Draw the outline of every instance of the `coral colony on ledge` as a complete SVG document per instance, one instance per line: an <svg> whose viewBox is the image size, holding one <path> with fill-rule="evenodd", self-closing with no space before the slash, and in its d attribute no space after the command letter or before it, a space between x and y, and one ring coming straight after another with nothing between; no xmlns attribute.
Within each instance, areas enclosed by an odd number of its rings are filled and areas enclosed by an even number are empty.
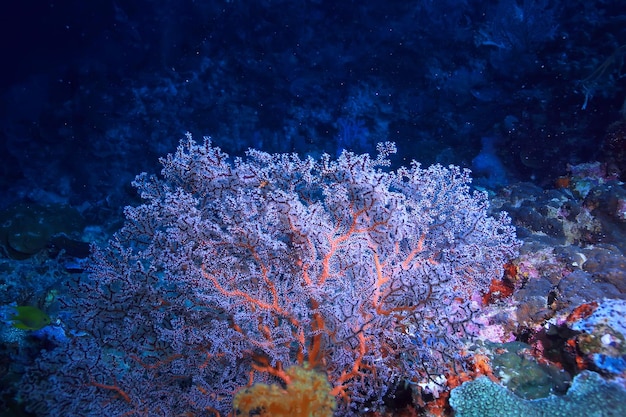
<svg viewBox="0 0 626 417"><path fill-rule="evenodd" d="M476 331L472 318L481 305L476 301L489 287L492 278L501 276L504 262L517 255L518 244L508 216L488 217L487 193L468 190L468 171L437 165L423 170L418 164L392 171L382 171L395 147L390 143L380 144L378 158L343 152L336 161L325 155L316 160L291 154L269 154L250 149L246 158L232 160L207 139L198 146L189 136L174 153L163 159L163 179L141 174L134 183L147 203L126 209L126 223L105 249L96 250L89 279L70 283L69 298L60 300L72 317L74 330L94 335L74 338L64 348L45 353L36 365L38 372L22 381L24 397L34 408L52 412L160 415L201 414L211 410L227 415L232 403L232 393L252 382L288 381L283 370L295 365L313 367L326 374L341 415L361 415L366 409L383 411L383 397L396 386L409 382L418 384L463 367L467 358L460 340Z"/></svg>
<svg viewBox="0 0 626 417"><path fill-rule="evenodd" d="M626 415L626 176L625 12L621 0L384 1L260 0L69 2L0 5L4 63L0 84L0 144L3 156L0 201L0 417L206 417L613 416Z"/></svg>

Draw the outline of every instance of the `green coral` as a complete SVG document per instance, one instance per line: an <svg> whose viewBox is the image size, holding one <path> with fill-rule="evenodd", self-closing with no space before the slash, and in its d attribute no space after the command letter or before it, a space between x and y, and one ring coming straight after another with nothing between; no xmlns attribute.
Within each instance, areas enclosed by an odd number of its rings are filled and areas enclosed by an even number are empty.
<svg viewBox="0 0 626 417"><path fill-rule="evenodd" d="M597 373L585 371L574 378L572 385L565 396L550 396L546 398L531 400L523 399L485 377L467 382L451 391L450 404L455 411L455 417L540 417L544 416L548 417L597 417L622 416L626 415L626 390L618 384L604 381Z"/></svg>
<svg viewBox="0 0 626 417"><path fill-rule="evenodd" d="M571 381L570 375L565 371L547 363L538 363L535 357L528 353L533 350L530 345L519 342L511 342L502 344L488 344L490 351L491 364L495 374L509 390L521 397L527 399L535 399L542 398L554 393L565 393Z"/></svg>

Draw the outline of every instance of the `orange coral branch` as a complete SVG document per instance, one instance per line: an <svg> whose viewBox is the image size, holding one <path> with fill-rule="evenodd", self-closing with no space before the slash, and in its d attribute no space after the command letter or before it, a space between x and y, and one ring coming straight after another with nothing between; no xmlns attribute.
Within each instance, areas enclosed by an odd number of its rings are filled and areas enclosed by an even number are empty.
<svg viewBox="0 0 626 417"><path fill-rule="evenodd" d="M331 390L331 395L335 397L337 396L341 396L348 401L348 396L345 391L346 387L345 383L359 374L359 371L362 364L362 360L365 355L366 351L366 342L365 337L363 333L358 333L359 343L359 355L355 361L352 368L349 372L342 372L341 376L336 380L337 385Z"/></svg>
<svg viewBox="0 0 626 417"><path fill-rule="evenodd" d="M96 382L92 380L90 385L100 388L112 391L118 395L125 401L130 404L132 404L132 402L129 395L117 385L109 385Z"/></svg>
<svg viewBox="0 0 626 417"><path fill-rule="evenodd" d="M137 355L131 355L129 356L143 367L143 368L148 369L155 369L161 366L169 363L176 359L181 358L184 356L181 354L175 354L171 356L161 361L162 360L160 360L153 364L147 364L140 359Z"/></svg>
<svg viewBox="0 0 626 417"><path fill-rule="evenodd" d="M271 366L267 358L259 355L254 355L255 362L252 363L252 368L260 372L266 372L282 380L285 384L289 384L291 381L291 377L283 370L282 363L278 362L276 366Z"/></svg>

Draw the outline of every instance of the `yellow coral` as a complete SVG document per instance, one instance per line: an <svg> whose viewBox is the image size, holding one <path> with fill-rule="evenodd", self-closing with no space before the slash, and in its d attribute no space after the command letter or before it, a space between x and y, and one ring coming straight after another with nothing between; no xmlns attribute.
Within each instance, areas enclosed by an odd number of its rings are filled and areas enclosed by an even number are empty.
<svg viewBox="0 0 626 417"><path fill-rule="evenodd" d="M336 407L335 398L330 394L331 388L325 375L305 367L294 366L287 369L285 373L289 382L284 389L278 385L256 384L237 393L234 398L233 405L236 415L246 416L255 415L267 417L331 417Z"/></svg>

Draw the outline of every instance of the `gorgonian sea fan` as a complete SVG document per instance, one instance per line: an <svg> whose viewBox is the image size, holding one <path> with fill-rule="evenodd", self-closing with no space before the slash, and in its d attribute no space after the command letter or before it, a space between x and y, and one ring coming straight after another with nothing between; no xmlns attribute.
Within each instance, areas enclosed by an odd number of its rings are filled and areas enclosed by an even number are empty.
<svg viewBox="0 0 626 417"><path fill-rule="evenodd" d="M90 335L70 341L64 352L47 352L38 363L38 373L55 373L55 379L25 378L39 388L29 390L30 399L54 413L81 409L81 415L117 415L143 412L153 416L228 414L234 392L253 381L278 382L289 366L307 363L325 372L339 403L336 415L359 415L364 409L383 410L383 396L392 387L405 381L422 382L462 364L461 341L471 334L471 319L479 305L474 297L486 291L492 279L501 277L503 262L516 255L519 245L507 214L489 217L487 194L469 189L469 171L437 165L424 169L417 164L390 171L387 157L396 150L392 143L379 144L377 158L344 152L336 160L325 154L319 159L249 150L245 158L231 159L207 139L199 145L188 135L175 152L162 159L162 177L139 175L134 183L146 203L125 209L126 223L105 248L96 251L90 278L74 284L66 307L77 313L75 326ZM55 399L44 396L45 389L59 391Z"/></svg>

